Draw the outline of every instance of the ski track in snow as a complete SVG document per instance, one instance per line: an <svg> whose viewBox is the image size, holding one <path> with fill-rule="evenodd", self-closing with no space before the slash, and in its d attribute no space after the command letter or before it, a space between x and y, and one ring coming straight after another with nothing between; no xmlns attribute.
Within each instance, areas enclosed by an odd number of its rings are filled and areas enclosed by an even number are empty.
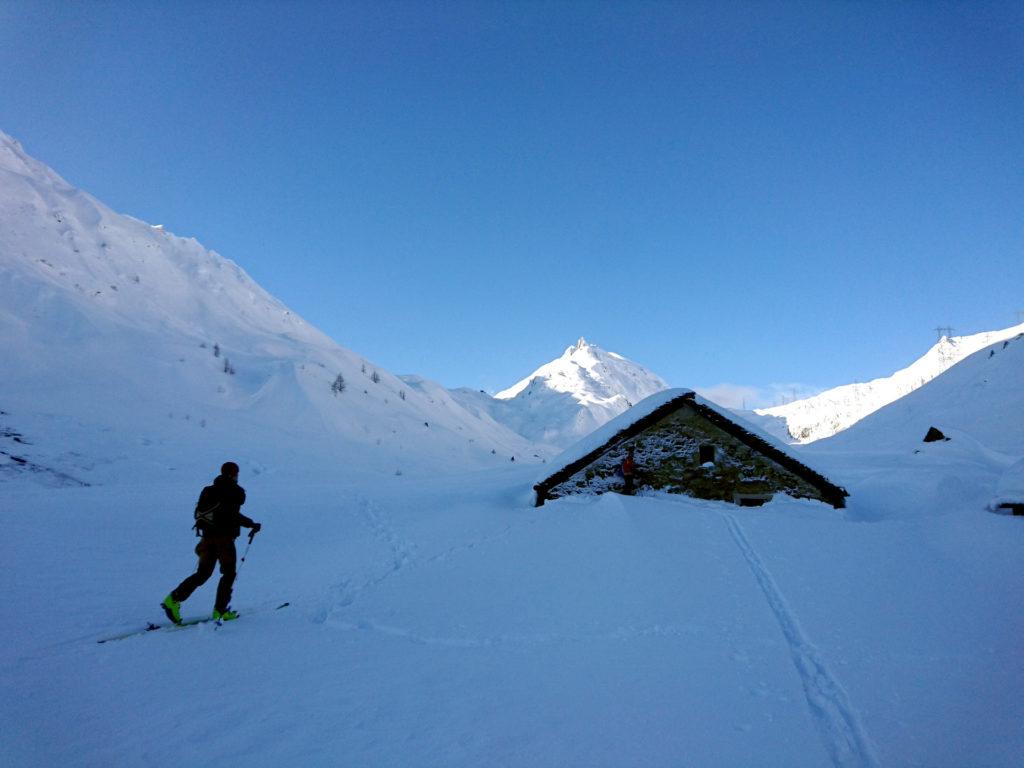
<svg viewBox="0 0 1024 768"><path fill-rule="evenodd" d="M384 562L385 568L380 572L353 585L354 579L343 579L332 587L338 598L323 606L312 618L315 623L322 624L330 620L337 611L352 605L362 592L378 585L400 571L415 560L416 545L401 537L384 517L377 506L368 499L364 498L359 501L360 514L362 521L376 539L387 547L389 553Z"/></svg>
<svg viewBox="0 0 1024 768"><path fill-rule="evenodd" d="M458 544L427 558L419 558L417 554L418 546L401 535L383 514L378 505L368 499L364 498L359 501L360 515L364 524L371 532L374 538L387 547L389 554L384 558L382 571L353 585L354 579L343 579L331 588L340 596L331 604L323 607L314 617L314 623L326 623L339 611L353 604L361 593L378 585L410 566L423 565L445 560L461 552L469 551L496 541L506 539L518 526L509 524L497 534ZM531 519L528 524L537 522Z"/></svg>
<svg viewBox="0 0 1024 768"><path fill-rule="evenodd" d="M446 560L460 552L471 551L479 547L485 546L491 543L507 539L514 530L525 525L531 525L538 521L536 519L532 519L518 525L509 524L496 534L455 545L437 554L430 557L423 561L425 563L432 563Z"/></svg>
<svg viewBox="0 0 1024 768"><path fill-rule="evenodd" d="M390 552L383 562L384 568L379 574L352 586L353 579L345 579L333 587L340 595L340 599L321 610L314 620L317 624L329 623L332 627L351 632L370 632L420 645L448 648L533 647L563 644L584 644L594 642L624 642L647 637L656 637L681 639L712 634L713 628L698 624L677 624L621 625L600 632L475 635L427 635L410 628L381 623L367 619L347 620L338 615L352 605L361 594L379 585L405 569L427 566L509 538L516 530L536 524L541 519L531 518L517 524L507 524L497 532L457 544L428 557L417 557L418 546L401 536L374 502L364 498L359 501L361 519L377 540L387 546Z"/></svg>
<svg viewBox="0 0 1024 768"><path fill-rule="evenodd" d="M391 555L390 568L380 577L371 581L368 587L377 584L415 560L416 545L401 537L398 533L382 514L377 506L365 498L361 503L363 516L368 526L376 538L389 548Z"/></svg>
<svg viewBox="0 0 1024 768"><path fill-rule="evenodd" d="M811 714L834 765L838 768L876 768L878 763L866 734L858 720L845 691L819 656L819 652L807 639L772 576L745 535L739 523L733 515L723 513L731 535L763 592L789 646L794 664L801 679Z"/></svg>
<svg viewBox="0 0 1024 768"><path fill-rule="evenodd" d="M625 626L594 634L576 634L544 633L533 635L457 636L433 636L421 634L411 629L364 620L344 620L338 614L354 603L361 593L375 587L411 566L433 563L508 537L517 526L509 525L496 534L456 545L425 559L417 558L418 547L399 533L376 504L365 498L359 501L360 517L375 539L388 548L380 571L353 586L353 579L346 579L334 586L339 598L324 607L314 619L318 623L328 623L344 631L371 632L421 645L455 648L524 647L599 641L622 641L644 636L683 637L704 634L707 628L692 626ZM821 659L819 653L807 639L769 571L747 538L735 516L723 514L731 536L747 563L782 631L801 681L813 721L836 768L877 768L877 760L844 690Z"/></svg>

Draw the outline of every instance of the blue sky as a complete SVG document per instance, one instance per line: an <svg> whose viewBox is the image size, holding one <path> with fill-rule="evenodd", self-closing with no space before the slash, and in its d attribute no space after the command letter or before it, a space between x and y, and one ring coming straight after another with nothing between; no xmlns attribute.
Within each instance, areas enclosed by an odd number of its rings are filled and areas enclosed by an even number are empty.
<svg viewBox="0 0 1024 768"><path fill-rule="evenodd" d="M727 383L763 393L821 388L886 375L923 354L942 325L967 333L1012 326L1024 304L1024 12L1021 3L379 3L47 3L0 1L0 127L73 183L117 209L197 240L243 266L262 285L337 341L397 373L419 373L451 386L503 389L583 336L647 366L675 385L705 388Z"/></svg>

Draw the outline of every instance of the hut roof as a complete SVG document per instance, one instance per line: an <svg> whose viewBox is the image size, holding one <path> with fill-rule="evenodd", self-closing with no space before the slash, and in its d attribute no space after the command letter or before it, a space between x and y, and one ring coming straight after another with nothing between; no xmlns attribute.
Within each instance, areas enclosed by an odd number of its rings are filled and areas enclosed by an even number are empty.
<svg viewBox="0 0 1024 768"><path fill-rule="evenodd" d="M727 416L722 407L696 395L692 389L669 389L647 398L573 445L554 460L555 471L550 471L534 485L534 490L542 493L564 482L597 459L612 447L637 435L683 406L688 405L717 427L818 488L827 501L837 507L843 507L846 491L803 463L789 452L784 444L732 414Z"/></svg>

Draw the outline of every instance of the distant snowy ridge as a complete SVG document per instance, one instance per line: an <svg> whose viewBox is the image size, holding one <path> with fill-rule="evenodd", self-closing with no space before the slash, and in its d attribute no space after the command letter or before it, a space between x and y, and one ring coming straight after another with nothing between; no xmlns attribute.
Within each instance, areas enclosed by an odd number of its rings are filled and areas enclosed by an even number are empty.
<svg viewBox="0 0 1024 768"><path fill-rule="evenodd" d="M1024 332L1024 323L1002 330L957 337L943 337L923 356L908 367L889 376L862 383L840 386L811 397L775 407L754 410L757 415L784 419L791 437L798 443L810 443L836 434L848 428L868 415L916 390L972 354L992 344L1013 338Z"/></svg>
<svg viewBox="0 0 1024 768"><path fill-rule="evenodd" d="M491 398L484 393L461 389L452 393L465 407L487 413L493 418L534 443L561 448L566 447L653 394L668 389L668 385L659 377L644 367L616 353L603 350L581 338L558 358L541 366L530 375Z"/></svg>

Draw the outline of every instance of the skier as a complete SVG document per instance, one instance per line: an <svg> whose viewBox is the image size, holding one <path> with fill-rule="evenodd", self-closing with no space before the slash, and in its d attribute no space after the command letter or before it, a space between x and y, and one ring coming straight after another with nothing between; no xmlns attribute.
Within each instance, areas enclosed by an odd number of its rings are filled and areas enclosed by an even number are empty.
<svg viewBox="0 0 1024 768"><path fill-rule="evenodd" d="M623 491L625 495L633 495L634 491L634 478L635 466L634 453L635 449L632 446L628 448L627 455L623 460L621 464L621 470L624 480L624 489Z"/></svg>
<svg viewBox="0 0 1024 768"><path fill-rule="evenodd" d="M261 525L239 512L246 497L244 489L238 485L239 466L233 462L225 462L221 468L221 474L208 486L203 489L196 510L196 529L201 538L195 550L199 560L196 572L181 582L160 604L170 620L176 624L181 623L180 606L196 589L208 580L219 561L221 574L217 590L213 615L213 620L222 621L237 619L238 613L229 609L232 587L236 573L236 558L235 539L240 535L240 527L251 528L250 538L261 529Z"/></svg>

